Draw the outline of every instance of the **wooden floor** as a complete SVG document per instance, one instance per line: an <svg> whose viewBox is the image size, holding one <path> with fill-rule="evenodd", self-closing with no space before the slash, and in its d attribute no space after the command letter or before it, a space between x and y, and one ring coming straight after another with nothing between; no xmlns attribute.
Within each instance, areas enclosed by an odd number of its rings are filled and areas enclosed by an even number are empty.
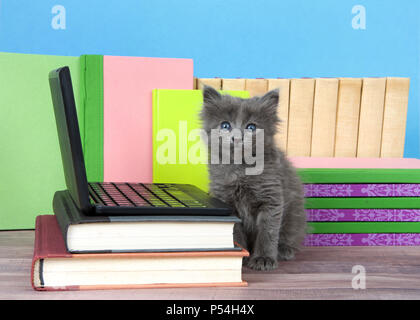
<svg viewBox="0 0 420 320"><path fill-rule="evenodd" d="M245 288L209 288L187 289L152 289L107 291L35 292L30 285L30 272L34 235L34 231L1 231L0 236L0 299L162 299L296 299L420 299L420 247L376 247L306 248L297 257L296 261L280 263L280 267L275 271L266 273L258 272L244 268L243 278L250 284ZM354 290L351 285L353 276L352 269L354 265L363 265L366 270L366 290Z"/></svg>

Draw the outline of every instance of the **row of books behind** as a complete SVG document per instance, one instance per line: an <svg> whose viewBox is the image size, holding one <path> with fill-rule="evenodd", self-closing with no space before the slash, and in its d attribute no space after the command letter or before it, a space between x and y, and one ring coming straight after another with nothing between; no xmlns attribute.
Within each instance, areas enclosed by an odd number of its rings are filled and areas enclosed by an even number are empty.
<svg viewBox="0 0 420 320"><path fill-rule="evenodd" d="M241 220L234 216L97 216L87 216L77 209L67 191L58 191L54 197L53 206L55 215L41 215L36 218L35 241L32 269L32 285L35 290L68 290L181 287L247 286L246 282L242 280L242 259L250 254L233 242L233 225Z"/></svg>
<svg viewBox="0 0 420 320"><path fill-rule="evenodd" d="M4 53L0 53L1 81L0 95L4 108L0 108L0 117L9 125L0 127L0 142L3 152L9 156L0 159L0 172L3 184L9 186L8 192L0 195L4 210L0 225L1 230L33 229L37 212L51 212L51 195L65 186L47 75L51 70L64 66L70 66L88 177L89 181L139 181L150 183L160 180L178 182L186 169L189 182L204 190L208 187L206 165L191 163L162 165L156 161L156 151L165 141L156 139L160 129L172 129L178 138L178 133L189 136L192 130L200 128L198 115L203 100L199 89L205 84L245 98L262 94L271 89L280 88L279 116L283 121L276 140L289 157L310 156L316 162L315 157L402 157L403 153L409 85L409 79L402 78L328 79L204 79L194 79L193 60L187 59L83 55L79 57ZM188 141L186 151L190 152L196 141ZM21 93L22 79L25 79L25 94ZM21 193L27 194L27 201L21 202Z"/></svg>
<svg viewBox="0 0 420 320"><path fill-rule="evenodd" d="M279 88L280 98L278 109L278 114L282 122L280 130L275 138L279 145L289 157L324 157L377 158L401 158L404 154L405 138L410 86L410 78L387 77L379 78L340 78L309 78L287 79L283 78L269 79L255 79L197 78L195 82L195 89L201 89L205 84L219 90L243 90L249 92L251 97L265 94L269 90Z"/></svg>

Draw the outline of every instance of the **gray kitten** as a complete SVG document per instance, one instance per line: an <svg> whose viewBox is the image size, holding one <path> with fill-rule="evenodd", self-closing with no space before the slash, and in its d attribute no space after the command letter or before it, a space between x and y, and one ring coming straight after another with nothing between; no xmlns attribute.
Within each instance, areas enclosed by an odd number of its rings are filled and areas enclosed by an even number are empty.
<svg viewBox="0 0 420 320"><path fill-rule="evenodd" d="M223 148L214 150L211 146L211 131L215 129L225 133L239 128L242 132L252 133L252 142L256 141L256 129L264 129L264 152L257 155L255 145L247 146L236 136L230 140L231 153L234 145L241 144L243 148L243 152L248 151L258 159L263 159L263 171L257 175L246 174L246 169L251 167L247 162L238 163L231 161L225 164L213 164L209 160L210 191L211 195L222 200L234 208L235 214L241 218L242 223L235 225L234 240L250 252L250 257L243 262L249 267L258 270L268 270L276 268L278 260L289 260L294 258L295 253L300 247L304 239L306 231L306 215L304 209L304 199L302 185L294 169L284 154L275 144L274 138L279 121L277 114L279 96L278 90L271 91L261 97L245 99L220 94L214 89L206 86L203 90L204 103L200 114L204 130L208 135L209 158L215 156L219 157ZM217 138L219 144L221 138Z"/></svg>

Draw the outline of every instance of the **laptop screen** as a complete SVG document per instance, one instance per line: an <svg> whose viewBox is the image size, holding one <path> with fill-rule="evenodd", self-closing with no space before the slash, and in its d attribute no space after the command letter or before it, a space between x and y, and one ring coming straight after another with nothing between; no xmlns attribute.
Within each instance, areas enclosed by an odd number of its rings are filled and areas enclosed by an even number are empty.
<svg viewBox="0 0 420 320"><path fill-rule="evenodd" d="M49 75L49 80L56 121L65 179L68 190L79 209L86 212L90 209L88 185L82 147L78 122L72 84L69 67L64 67L51 71Z"/></svg>

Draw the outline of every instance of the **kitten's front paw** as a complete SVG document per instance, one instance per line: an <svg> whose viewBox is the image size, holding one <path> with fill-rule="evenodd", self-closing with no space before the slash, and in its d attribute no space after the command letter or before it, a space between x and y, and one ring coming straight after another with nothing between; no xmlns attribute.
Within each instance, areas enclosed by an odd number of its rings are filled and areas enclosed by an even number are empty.
<svg viewBox="0 0 420 320"><path fill-rule="evenodd" d="M244 257L242 261L242 266L247 266L249 262L250 258L248 257Z"/></svg>
<svg viewBox="0 0 420 320"><path fill-rule="evenodd" d="M292 248L284 245L285 246L279 246L278 255L278 259L281 260L286 261L293 260L295 256L295 249Z"/></svg>
<svg viewBox="0 0 420 320"><path fill-rule="evenodd" d="M258 256L256 257L251 257L248 262L248 267L259 271L266 271L275 269L279 266L276 260L270 257Z"/></svg>

